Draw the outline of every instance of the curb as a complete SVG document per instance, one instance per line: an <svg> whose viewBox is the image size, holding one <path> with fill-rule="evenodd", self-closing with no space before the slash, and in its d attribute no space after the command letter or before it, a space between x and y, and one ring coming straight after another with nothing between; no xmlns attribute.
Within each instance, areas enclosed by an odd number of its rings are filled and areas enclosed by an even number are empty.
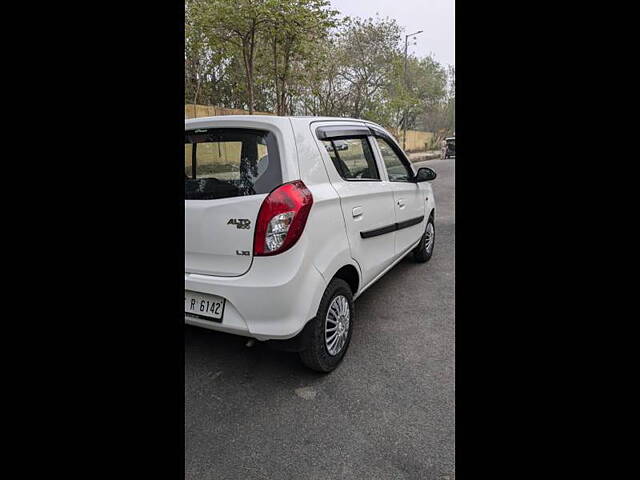
<svg viewBox="0 0 640 480"><path fill-rule="evenodd" d="M440 152L434 153L428 152L430 153L427 153L411 156L409 158L412 163L422 162L425 161L439 159L441 158L441 154Z"/></svg>

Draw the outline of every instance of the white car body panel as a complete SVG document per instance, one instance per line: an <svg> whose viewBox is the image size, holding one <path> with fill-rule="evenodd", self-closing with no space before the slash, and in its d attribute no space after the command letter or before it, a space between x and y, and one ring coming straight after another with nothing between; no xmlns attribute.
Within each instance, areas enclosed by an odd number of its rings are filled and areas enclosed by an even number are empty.
<svg viewBox="0 0 640 480"><path fill-rule="evenodd" d="M218 276L237 276L246 273L251 266L252 256L239 256L234 253L238 250L253 252L253 237L242 230L235 228L229 228L227 224L230 218L244 218L248 211L257 214L266 194L210 200L185 200L185 271Z"/></svg>

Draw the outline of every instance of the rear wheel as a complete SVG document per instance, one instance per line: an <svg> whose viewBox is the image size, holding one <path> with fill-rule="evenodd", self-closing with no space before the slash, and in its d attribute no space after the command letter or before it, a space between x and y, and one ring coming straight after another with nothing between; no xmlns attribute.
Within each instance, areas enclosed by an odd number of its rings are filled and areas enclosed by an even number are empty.
<svg viewBox="0 0 640 480"><path fill-rule="evenodd" d="M435 242L435 225L433 216L430 216L425 229L425 232L420 242L413 252L414 259L416 262L423 263L428 262L432 256Z"/></svg>
<svg viewBox="0 0 640 480"><path fill-rule="evenodd" d="M344 356L350 343L352 333L354 316L355 311L352 292L348 284L343 279L333 279L326 289L315 317L307 327L304 350L299 353L301 360L307 367L320 372L329 372L336 368Z"/></svg>

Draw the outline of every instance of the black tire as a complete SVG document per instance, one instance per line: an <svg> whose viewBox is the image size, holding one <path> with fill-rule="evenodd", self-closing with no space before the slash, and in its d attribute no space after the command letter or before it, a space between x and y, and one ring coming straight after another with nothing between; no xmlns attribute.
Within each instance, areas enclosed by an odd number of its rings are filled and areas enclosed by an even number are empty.
<svg viewBox="0 0 640 480"><path fill-rule="evenodd" d="M316 315L309 323L305 329L304 348L299 354L302 363L311 369L319 372L328 373L335 369L343 358L350 344L355 316L353 294L349 286L344 280L336 278L332 280L325 290ZM344 297L348 306L348 326L339 351L332 355L325 339L325 329L333 320L327 321L327 316L335 299L337 303L344 302L337 297ZM335 318L335 308L331 317ZM344 326L344 318L340 321ZM336 330L339 324L336 323Z"/></svg>
<svg viewBox="0 0 640 480"><path fill-rule="evenodd" d="M435 228L434 217L430 215L424 233L420 242L413 252L414 260L419 263L426 263L432 258L435 242ZM429 242L429 233L431 237Z"/></svg>

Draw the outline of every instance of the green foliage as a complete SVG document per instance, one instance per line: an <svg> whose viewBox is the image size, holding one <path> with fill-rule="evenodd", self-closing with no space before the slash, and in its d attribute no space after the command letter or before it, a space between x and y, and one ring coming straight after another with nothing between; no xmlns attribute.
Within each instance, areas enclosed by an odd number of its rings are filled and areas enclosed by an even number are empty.
<svg viewBox="0 0 640 480"><path fill-rule="evenodd" d="M454 118L454 71L449 71L429 57L421 58L409 57L405 64L403 31L395 20L386 18L339 18L339 12L331 9L329 0L185 0L185 102L273 112L282 115L345 116L368 119L389 127L400 128L406 118L408 128L416 128L452 131Z"/></svg>

